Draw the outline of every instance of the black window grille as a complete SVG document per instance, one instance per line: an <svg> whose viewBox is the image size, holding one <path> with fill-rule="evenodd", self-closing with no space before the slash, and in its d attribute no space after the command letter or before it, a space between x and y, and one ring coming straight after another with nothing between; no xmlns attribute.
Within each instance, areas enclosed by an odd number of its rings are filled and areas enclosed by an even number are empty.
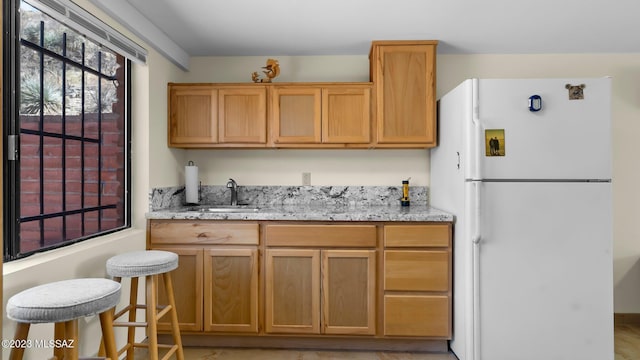
<svg viewBox="0 0 640 360"><path fill-rule="evenodd" d="M15 0L10 32L14 36L4 42L13 55L4 70L4 81L14 90L5 96L5 117L4 131L9 143L15 143L17 155L14 160L5 161L5 196L5 216L4 259L7 261L130 227L130 138L129 111L130 62L123 56L90 40L35 8L21 1Z"/></svg>

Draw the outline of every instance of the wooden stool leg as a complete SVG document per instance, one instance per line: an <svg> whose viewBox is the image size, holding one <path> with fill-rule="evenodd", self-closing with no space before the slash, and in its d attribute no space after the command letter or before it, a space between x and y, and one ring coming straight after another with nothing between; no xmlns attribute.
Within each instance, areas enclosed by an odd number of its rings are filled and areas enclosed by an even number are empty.
<svg viewBox="0 0 640 360"><path fill-rule="evenodd" d="M158 360L157 324L157 275L146 276L146 296L147 300L146 309L147 335L148 340L149 360Z"/></svg>
<svg viewBox="0 0 640 360"><path fill-rule="evenodd" d="M22 341L27 339L30 327L30 323L22 323L18 322L17 325L14 338L16 340ZM10 360L22 360L24 352L24 347L13 347L10 352Z"/></svg>
<svg viewBox="0 0 640 360"><path fill-rule="evenodd" d="M137 316L138 287L138 277L134 277L130 279L130 302L129 300L130 307L128 315L128 321L132 323L136 322ZM135 332L136 328L133 326L129 326L127 335L128 347L126 360L134 360L134 356L135 350L134 346L135 340Z"/></svg>
<svg viewBox="0 0 640 360"><path fill-rule="evenodd" d="M110 309L99 314L101 324L102 334L106 356L112 360L118 359L118 352L115 340L113 325L113 309Z"/></svg>
<svg viewBox="0 0 640 360"><path fill-rule="evenodd" d="M64 322L62 323L55 323L54 328L54 338L55 340L66 340L65 328L65 324ZM55 359L60 360L64 358L64 348L55 346L53 351ZM59 343L56 341L57 345Z"/></svg>
<svg viewBox="0 0 640 360"><path fill-rule="evenodd" d="M70 346L65 348L64 360L78 360L79 357L78 352L79 352L78 345L78 320L74 319L64 323L65 327L65 339Z"/></svg>
<svg viewBox="0 0 640 360"><path fill-rule="evenodd" d="M104 335L101 338L100 346L98 352L98 356L100 357L104 357L106 356L106 352L104 342ZM112 320L112 324L113 323L116 307L115 307L110 310L112 314L111 316ZM121 283L121 277L114 277L113 280L119 283ZM104 334L104 329L103 328L102 334Z"/></svg>
<svg viewBox="0 0 640 360"><path fill-rule="evenodd" d="M171 310L170 314L171 316L171 324L173 340L175 345L177 345L177 350L176 355L178 360L184 360L184 356L181 339L177 314L177 310L175 302L172 281L170 273L164 273L163 275L164 285Z"/></svg>

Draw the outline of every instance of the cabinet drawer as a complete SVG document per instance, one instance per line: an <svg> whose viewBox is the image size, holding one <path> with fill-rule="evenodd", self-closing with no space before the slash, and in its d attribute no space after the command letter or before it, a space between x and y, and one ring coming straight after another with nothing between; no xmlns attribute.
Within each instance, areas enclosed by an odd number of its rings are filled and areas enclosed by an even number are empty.
<svg viewBox="0 0 640 360"><path fill-rule="evenodd" d="M389 336L424 336L450 338L450 302L448 296L414 295L384 295L384 335Z"/></svg>
<svg viewBox="0 0 640 360"><path fill-rule="evenodd" d="M388 225L384 227L384 241L385 247L448 247L450 243L450 224L444 225Z"/></svg>
<svg viewBox="0 0 640 360"><path fill-rule="evenodd" d="M266 246L291 246L314 247L376 247L376 229L375 225L268 225L266 228Z"/></svg>
<svg viewBox="0 0 640 360"><path fill-rule="evenodd" d="M449 287L449 253L445 251L390 250L384 250L384 290L411 291L448 291Z"/></svg>
<svg viewBox="0 0 640 360"><path fill-rule="evenodd" d="M154 244L218 244L259 245L259 225L256 223L232 223L200 221L183 221L152 221L150 224L150 242Z"/></svg>

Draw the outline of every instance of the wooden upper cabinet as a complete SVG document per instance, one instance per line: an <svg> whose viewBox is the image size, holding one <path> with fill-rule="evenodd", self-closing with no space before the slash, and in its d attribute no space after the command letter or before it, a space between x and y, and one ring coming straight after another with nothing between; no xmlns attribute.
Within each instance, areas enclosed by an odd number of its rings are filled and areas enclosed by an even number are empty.
<svg viewBox="0 0 640 360"><path fill-rule="evenodd" d="M169 146L180 147L181 145L194 144L210 144L218 142L217 123L217 90L207 86L173 87L170 83L169 88L169 115L168 138Z"/></svg>
<svg viewBox="0 0 640 360"><path fill-rule="evenodd" d="M273 144L302 143L321 143L321 89L317 87L301 86L290 86L286 87L274 86L271 90L271 120L270 124Z"/></svg>
<svg viewBox="0 0 640 360"><path fill-rule="evenodd" d="M373 41L370 55L371 69L371 79L374 83L375 118L377 130L376 146L407 144L409 146L433 147L437 145L436 138L436 95L435 91L436 79L435 67L437 41L428 41Z"/></svg>
<svg viewBox="0 0 640 360"><path fill-rule="evenodd" d="M263 86L253 86L249 87L227 88L220 88L218 91L218 107L219 141L222 143L251 143L266 144L266 121L267 117L266 104L266 88Z"/></svg>
<svg viewBox="0 0 640 360"><path fill-rule="evenodd" d="M371 121L370 112L370 88L368 85L360 86L333 86L322 89L322 140L326 143L370 143L370 125Z"/></svg>
<svg viewBox="0 0 640 360"><path fill-rule="evenodd" d="M168 117L168 146L173 147L191 148L240 147L266 147L267 133L267 90L265 86L258 85L200 84L180 84L168 83L168 102L169 106Z"/></svg>
<svg viewBox="0 0 640 360"><path fill-rule="evenodd" d="M324 84L275 86L271 88L271 112L270 127L272 143L276 146L280 146L288 144L366 144L370 142L370 131L371 123L370 108L371 84Z"/></svg>

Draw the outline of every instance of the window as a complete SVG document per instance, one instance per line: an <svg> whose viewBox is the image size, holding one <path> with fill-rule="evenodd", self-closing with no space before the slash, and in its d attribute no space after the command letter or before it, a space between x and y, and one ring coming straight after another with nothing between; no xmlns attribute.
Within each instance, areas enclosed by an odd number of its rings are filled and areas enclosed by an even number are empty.
<svg viewBox="0 0 640 360"><path fill-rule="evenodd" d="M15 11L10 12L12 25L8 31L13 36L5 40L5 54L11 52L11 58L5 57L4 81L7 91L5 97L4 124L5 143L10 144L6 154L16 153L15 158L5 159L4 220L4 259L7 261L130 227L130 150L129 105L130 61L121 54L87 37L55 19L36 7L19 0L14 0Z"/></svg>

